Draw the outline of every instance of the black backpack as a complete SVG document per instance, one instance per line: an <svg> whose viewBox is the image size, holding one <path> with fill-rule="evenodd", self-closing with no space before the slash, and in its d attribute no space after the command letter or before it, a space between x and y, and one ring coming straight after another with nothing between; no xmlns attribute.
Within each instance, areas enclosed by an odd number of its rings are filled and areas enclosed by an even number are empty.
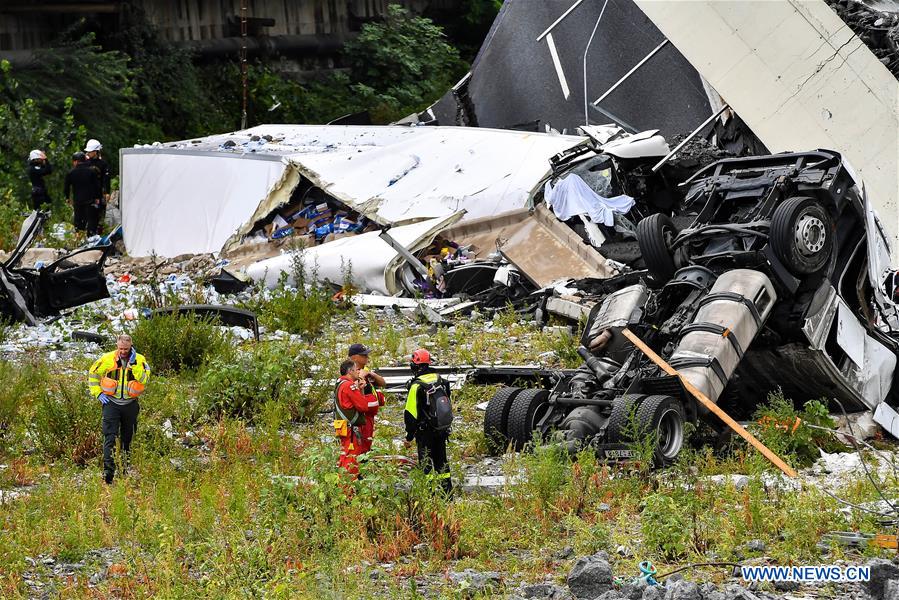
<svg viewBox="0 0 899 600"><path fill-rule="evenodd" d="M444 380L438 375L437 380L431 383L427 383L418 378L413 381L420 386L420 390L424 395L425 400L423 405L425 421L429 429L439 432L449 431L453 421L453 413L450 399L447 393Z"/></svg>

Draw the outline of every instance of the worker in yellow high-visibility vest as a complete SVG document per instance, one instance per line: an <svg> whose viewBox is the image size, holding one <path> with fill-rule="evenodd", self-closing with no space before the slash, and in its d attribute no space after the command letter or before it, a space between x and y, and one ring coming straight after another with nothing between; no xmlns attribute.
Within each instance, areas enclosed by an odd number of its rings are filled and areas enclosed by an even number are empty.
<svg viewBox="0 0 899 600"><path fill-rule="evenodd" d="M116 438L120 437L123 464L127 465L127 457L133 436L136 430L138 414L140 409L137 399L145 390L150 374L150 368L145 357L134 350L131 337L127 335L119 335L116 350L106 353L96 360L90 368L88 376L90 395L102 403L102 429L104 438L103 451L104 479L107 484L112 483L115 472L114 453Z"/></svg>

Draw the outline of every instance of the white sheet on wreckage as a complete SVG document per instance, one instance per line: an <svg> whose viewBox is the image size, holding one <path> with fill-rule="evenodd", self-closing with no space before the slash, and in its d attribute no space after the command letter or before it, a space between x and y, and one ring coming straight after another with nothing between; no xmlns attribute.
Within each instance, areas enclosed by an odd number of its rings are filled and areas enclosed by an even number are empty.
<svg viewBox="0 0 899 600"><path fill-rule="evenodd" d="M184 254L218 252L237 228L243 225L270 191L280 180L287 166L277 157L246 157L223 153L187 154L173 150L155 149L123 152L122 205L122 219L125 242L129 255L172 257Z"/></svg>
<svg viewBox="0 0 899 600"><path fill-rule="evenodd" d="M334 145L328 152L294 154L286 158L303 174L329 193L357 211L385 224L452 214L460 210L465 210L464 220L497 214L524 207L549 169L549 158L584 141L583 137L464 127L389 127L385 128L355 128L373 130L369 146L360 152L361 137L342 140L344 133L335 131ZM320 136L327 137L333 132L321 127Z"/></svg>
<svg viewBox="0 0 899 600"><path fill-rule="evenodd" d="M362 291L371 291L390 296L401 291L397 285L397 271L404 261L395 250L379 237L378 231L341 238L318 246L309 247L303 251L303 260L307 270L316 270L318 279L337 284L343 283L347 263L351 264L354 282ZM391 228L389 233L394 239L412 252L417 251L431 243L438 233L461 219L462 211L448 216L430 219L416 223ZM258 262L248 267L247 274L256 281L263 281L266 287L272 288L277 284L282 272L288 272L288 283L294 283L290 275L292 267L292 253L285 254Z"/></svg>

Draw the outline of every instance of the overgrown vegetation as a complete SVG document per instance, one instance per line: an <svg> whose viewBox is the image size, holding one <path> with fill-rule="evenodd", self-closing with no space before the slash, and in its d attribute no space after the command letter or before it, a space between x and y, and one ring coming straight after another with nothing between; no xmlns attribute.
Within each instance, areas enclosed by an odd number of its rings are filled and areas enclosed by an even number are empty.
<svg viewBox="0 0 899 600"><path fill-rule="evenodd" d="M330 382L334 372L319 373L309 353L296 354L296 349L284 344L276 344L268 346L259 346L248 352L215 358L207 366L200 378L199 393L199 412L205 415L240 417L253 422L266 405L279 405L285 409L287 417L292 421L309 421L331 400L333 392Z"/></svg>
<svg viewBox="0 0 899 600"><path fill-rule="evenodd" d="M830 433L818 428L833 429L837 424L830 418L827 406L821 401L813 400L806 403L799 411L792 402L778 392L768 397L768 403L760 407L753 418L758 422L759 438L771 449L796 466L808 466L820 457L820 449L830 452L845 449Z"/></svg>
<svg viewBox="0 0 899 600"><path fill-rule="evenodd" d="M546 573L566 574L571 562L556 557L568 545L579 555L605 550L612 555L616 574L636 573L639 560L652 560L663 572L686 562L740 561L760 555L746 548L748 540L760 540L774 562L819 560L817 544L828 530L878 531L873 514L842 511L839 503L814 487L799 489L771 484L772 469L743 444L718 454L707 448L687 451L676 466L663 472L635 471L631 465L604 464L589 450L572 457L551 445L536 445L532 452L506 457L501 468L509 479L501 495L460 493L451 501L441 495L433 479L399 466L393 456L404 451L393 444L402 431L402 401L392 398L380 414L372 456L361 464L363 479L353 485L341 478L331 423L331 382L349 341L362 341L376 350L373 359L381 364L401 364L415 345L431 347L443 365L491 359L511 362L551 351L557 341L504 312L489 320L475 316L433 333L371 311L362 319L354 312L326 319L319 335L276 342L249 342L232 348L233 356L217 353L195 371L157 373L141 402L141 419L132 453L132 473L107 490L100 479L100 404L84 394L86 361L0 370L7 396L0 394L0 406L14 406L16 424L0 446L0 488L25 490L31 495L0 505L0 564L9 565L0 579L0 597L26 597L32 592L23 579L50 581L51 594L77 598L139 594L173 597L421 597L417 582L427 581L431 595L450 597L464 593L444 575L450 570L498 570L526 581L542 581ZM452 396L459 419L450 442L451 467L457 484L483 457L482 414L474 406L492 396L493 388L465 385ZM42 554L87 566L72 582L54 578L49 567L25 562ZM838 491L841 498L857 504L879 498L869 482L857 476ZM117 547L115 567L99 563L92 552ZM748 481L738 487L710 476L745 472ZM775 397L766 413L789 419L787 405ZM87 576L102 570L107 576L88 589ZM881 485L893 494L898 482L881 476ZM723 575L710 569L693 576L712 578ZM811 405L803 419L819 409ZM626 557L613 551L623 545Z"/></svg>
<svg viewBox="0 0 899 600"><path fill-rule="evenodd" d="M341 306L332 299L335 293L334 289L326 283L318 281L315 265L309 265L302 246L292 248L290 273L284 273L277 287L265 298L261 298L250 304L249 308L263 315L263 324L269 328L307 336L314 336L320 333L341 310Z"/></svg>
<svg viewBox="0 0 899 600"><path fill-rule="evenodd" d="M151 319L140 319L132 332L135 348L147 357L153 370L160 373L178 372L184 370L196 370L212 358L224 352L229 346L229 341L211 318L203 318L188 314L159 315Z"/></svg>

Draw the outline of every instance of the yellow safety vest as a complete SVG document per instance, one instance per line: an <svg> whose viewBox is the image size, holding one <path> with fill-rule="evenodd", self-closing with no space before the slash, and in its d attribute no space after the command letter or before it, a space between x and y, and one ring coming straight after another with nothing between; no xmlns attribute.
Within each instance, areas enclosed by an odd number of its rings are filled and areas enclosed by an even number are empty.
<svg viewBox="0 0 899 600"><path fill-rule="evenodd" d="M439 373L428 373L416 378L418 380L412 384L409 389L405 406L405 411L410 413L413 418L418 419L418 392L420 387L418 381L429 384L437 381L439 377Z"/></svg>
<svg viewBox="0 0 899 600"><path fill-rule="evenodd" d="M150 367L143 355L136 353L134 364L129 364L124 368L120 368L116 350L105 354L98 358L89 369L88 380L91 396L95 398L103 393L109 396L123 399L127 398L136 399L144 390L151 372Z"/></svg>

